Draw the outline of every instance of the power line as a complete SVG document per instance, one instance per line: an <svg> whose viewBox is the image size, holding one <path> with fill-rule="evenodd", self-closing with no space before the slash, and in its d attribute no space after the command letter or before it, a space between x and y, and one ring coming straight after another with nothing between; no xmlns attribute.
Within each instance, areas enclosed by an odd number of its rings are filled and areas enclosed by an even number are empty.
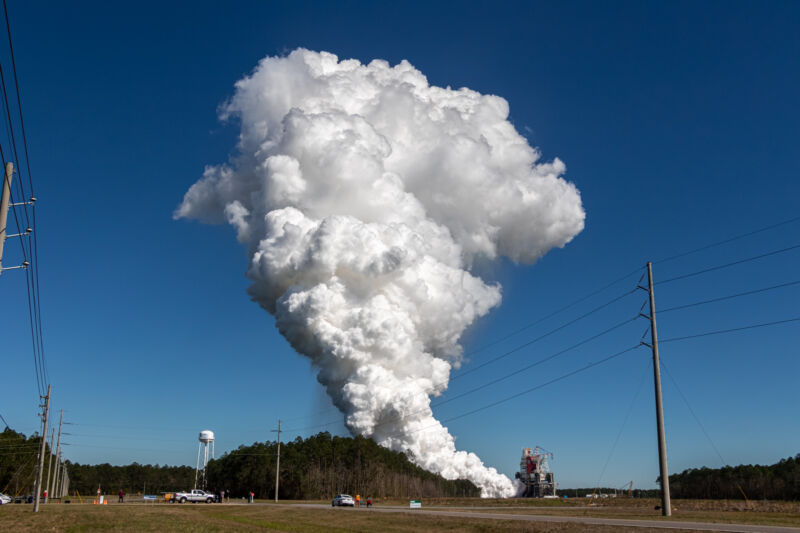
<svg viewBox="0 0 800 533"><path fill-rule="evenodd" d="M659 343L671 342L684 340L702 337L722 334L770 326L783 324L800 321L800 317L796 317L794 318L757 324L722 330L718 330L696 334L659 340Z"/></svg>
<svg viewBox="0 0 800 533"><path fill-rule="evenodd" d="M34 368L40 397L44 392L45 383L47 383L47 373L43 363L41 335L41 316L38 303L38 279L31 273L30 268L25 268L25 281L29 312L29 319L31 330L31 341L33 345ZM32 225L28 213L25 191L22 184L22 178L17 181L22 201L22 211L26 223L24 227L17 212L18 205L14 205L14 193L9 189L10 208L17 228L17 233L20 234L19 243L22 254L23 261L33 265L33 271L37 273L38 261L33 245L29 251L25 245L24 234L24 229L32 227L34 240L36 234L34 221ZM4 168L7 161L0 145L0 156ZM2 66L0 63L0 78L3 84L3 90L5 91ZM6 112L7 120L11 121L10 117L7 98L6 101Z"/></svg>
<svg viewBox="0 0 800 533"><path fill-rule="evenodd" d="M633 289L606 302L586 313L551 330L530 341L516 347L479 365L459 373L451 378L451 381L462 377L478 370L490 364L500 360L555 333L585 318L634 293L638 289Z"/></svg>
<svg viewBox="0 0 800 533"><path fill-rule="evenodd" d="M37 454L32 451L14 451L16 452L7 453L3 453L2 455L3 457L7 457L23 455L28 456L32 455L34 460L36 458ZM35 474L35 469L34 471L34 476Z"/></svg>
<svg viewBox="0 0 800 533"><path fill-rule="evenodd" d="M661 364L670 380L679 394L694 419L702 431L720 460L723 466L727 464L727 463L722 456L717 447L692 407L676 381L671 374L662 359Z"/></svg>
<svg viewBox="0 0 800 533"><path fill-rule="evenodd" d="M642 271L640 267L623 276L540 318L502 337L466 354L468 356L482 351L522 332L537 324L574 306L624 280L637 272ZM661 259L656 263L663 263L724 244L797 221L800 217L795 218L761 228L701 247ZM502 354L485 363L453 376L453 380L484 367L489 364L505 357L581 319L629 294L626 293L593 310L531 341ZM790 247L757 256L717 266L658 282L665 283L739 264L784 252L800 247L800 244ZM703 301L667 309L659 312L666 312L742 296L789 286L800 282L798 281L755 290ZM300 428L292 428L285 431L299 431L320 428L343 422L337 420ZM712 335L774 324L771 323L702 334L696 336ZM696 337L694 336L661 340L667 342ZM462 396L462 395L432 405L437 406ZM478 388L483 388L497 381L495 380Z"/></svg>
<svg viewBox="0 0 800 533"><path fill-rule="evenodd" d="M89 448L104 449L121 450L148 451L166 453L183 454L191 456L191 451L173 450L161 448L157 449L124 447L92 445L73 443L66 443L62 442L61 445L73 445L79 448Z"/></svg>
<svg viewBox="0 0 800 533"><path fill-rule="evenodd" d="M634 317L618 323L611 327L606 329L599 333L584 339L579 342L551 355L520 368L512 372L471 389L455 396L433 404L431 407L437 407L473 393L517 375L534 367L556 358L570 351L587 343L611 332L638 319L638 315Z"/></svg>
<svg viewBox="0 0 800 533"><path fill-rule="evenodd" d="M612 458L624 430L640 393L650 366L646 365L640 379L639 384L624 418L608 456L602 469L595 486L599 487L602 479Z"/></svg>
<svg viewBox="0 0 800 533"><path fill-rule="evenodd" d="M729 238L696 248L691 250L670 256L657 261L653 261L653 264L659 264L667 262L692 254L712 248L725 244L750 236L772 229L798 221L800 221L800 216L754 230Z"/></svg>
<svg viewBox="0 0 800 533"><path fill-rule="evenodd" d="M45 387L44 383L43 374L41 370L41 359L38 353L38 345L36 341L36 332L35 323L33 318L34 314L33 310L35 304L32 304L32 291L28 269L25 269L26 289L28 304L28 315L30 328L35 370L35 374L39 396L43 396Z"/></svg>
<svg viewBox="0 0 800 533"><path fill-rule="evenodd" d="M800 248L800 243L792 246L743 259L723 264L697 271L677 276L656 282L655 284L659 285L699 275L752 261L779 254Z"/></svg>
<svg viewBox="0 0 800 533"><path fill-rule="evenodd" d="M77 422L64 422L64 425L88 426L110 428L141 430L181 430L194 432L194 428L187 427L167 426L146 426L126 425L104 424Z"/></svg>
<svg viewBox="0 0 800 533"><path fill-rule="evenodd" d="M496 345L572 307L590 298L623 281L632 275L641 271L643 267L639 267L626 274L550 313L474 350L465 353L464 357L476 354L486 349ZM673 255L653 262L655 264L665 263L694 253L712 248L795 222L800 221L800 217L795 217L790 219L705 245L700 247ZM684 276L696 275L728 266L732 266L736 262L709 269ZM792 249L790 248L741 261L745 262ZM454 380L481 367L476 367L453 376ZM664 283L683 278L677 277L657 282ZM500 358L505 357L504 353Z"/></svg>
<svg viewBox="0 0 800 533"><path fill-rule="evenodd" d="M329 413L338 411L338 408L334 407L333 408L313 414L284 419L283 420L284 422L305 419L312 418L316 416L324 415ZM282 431L288 431L287 429Z"/></svg>
<svg viewBox="0 0 800 533"><path fill-rule="evenodd" d="M456 420L496 406L545 387L610 361L642 346L640 343L636 345L615 353L597 361L589 363L585 366L572 371L535 386L493 402L453 417L441 420L439 423L412 431L407 433L414 433L437 427L443 423ZM404 435L404 433L397 433L391 437Z"/></svg>
<svg viewBox="0 0 800 533"><path fill-rule="evenodd" d="M144 430L166 430L189 431L194 432L196 428L171 426L145 426L125 425L103 424L76 422L64 422L64 425L89 426L96 427L121 429Z"/></svg>
<svg viewBox="0 0 800 533"><path fill-rule="evenodd" d="M661 314L672 311L679 310L721 301L732 299L739 297L760 293L768 291L800 284L800 280L784 283L768 287L753 290L734 294L711 299L673 307L661 310L659 310L659 314Z"/></svg>
<svg viewBox="0 0 800 533"><path fill-rule="evenodd" d="M429 426L413 431L412 433L438 427L443 423L453 421L496 406L537 390L582 372L611 360L642 346L642 344L639 344L615 353L595 362L592 362L585 366L562 375L533 387L471 410L456 416L444 419L434 425ZM703 333L689 336L666 339L660 340L661 343L732 332L780 324L797 321L800 321L800 317L790 319L741 327ZM404 433L398 433L391 436L400 436ZM446 402L440 402L439 405Z"/></svg>
<svg viewBox="0 0 800 533"><path fill-rule="evenodd" d="M88 434L76 433L63 433L61 434L77 437L91 437L95 439L101 438L114 439L119 439L132 441L141 440L165 442L186 443L187 439L172 439L154 438L150 436L144 436L136 437L121 435Z"/></svg>
<svg viewBox="0 0 800 533"><path fill-rule="evenodd" d="M31 326L36 378L40 396L49 380L44 351L39 295L38 256L38 244L35 214L35 203L33 210L33 224L28 214L27 201L28 197L25 192L22 176L23 172L21 166L17 164L19 176L18 187L20 191L23 207L23 213L28 227L33 229L31 246L28 254L21 239L21 246L26 262L29 254L32 269L25 268L26 286L28 295L29 319ZM21 98L6 1L4 0L4 12L9 44L9 48L12 65L19 118L22 131L22 139L25 151L25 165L31 198L33 198L33 188L27 144L21 105ZM0 82L2 88L8 134L15 161L19 162L16 139L6 83L2 65L0 65ZM14 212L15 221L20 228L15 205ZM5 164L5 154L1 155Z"/></svg>
<svg viewBox="0 0 800 533"><path fill-rule="evenodd" d="M408 432L393 434L391 437L401 436L408 433L415 433L440 426L443 423L459 419L496 406L511 400L530 393L599 365L603 364L624 354L639 348L643 344L636 345L615 353L597 361L589 363L585 366L562 375L540 384L499 400L490 403L456 416L441 420L436 424ZM384 422L375 426L376 427L388 423Z"/></svg>
<svg viewBox="0 0 800 533"><path fill-rule="evenodd" d="M552 312L472 351L465 353L465 357L476 354L488 348L496 345L580 303L598 294L624 280L636 273L641 271L643 267L639 267L620 277ZM690 250L672 255L653 262L655 264L661 264L705 250L729 243L750 236L795 222L800 221L800 217L795 217L790 219L763 227ZM687 277L738 264L740 262L736 262L685 275ZM789 250L794 248L789 248L741 261L746 262ZM657 284L682 279L682 276L658 282ZM451 379L455 379L473 370L460 373Z"/></svg>
<svg viewBox="0 0 800 533"><path fill-rule="evenodd" d="M478 353L490 347L500 343L558 314L590 298L623 281L634 274L641 271L643 267L639 267L634 270L606 284L599 288L592 291L564 306L532 322L527 324L516 330L496 340L482 346L465 354L465 357Z"/></svg>
<svg viewBox="0 0 800 533"><path fill-rule="evenodd" d="M17 202L14 202L14 196L12 188L9 186L9 201L10 205L9 207L15 222L17 229L17 233L24 233L24 227L20 222L19 217L17 214ZM21 248L24 260L28 260L28 253L25 246L24 240L20 239L19 243ZM4 170L7 162L2 149L2 145L0 145L0 159L2 160L3 168Z"/></svg>
<svg viewBox="0 0 800 533"><path fill-rule="evenodd" d="M29 268L25 268L26 293L28 306L29 322L31 333L31 339L33 352L35 376L39 395L43 396L46 381L41 370L41 360L39 353L37 339L38 330L34 319L36 306L35 287L32 288L32 278L28 269ZM14 204L12 190L9 188L10 203L12 204L11 210L17 229L18 234L24 233L17 212L17 208ZM28 262L28 252L25 246L24 239L20 236L20 246L23 256L24 262ZM2 158L3 167L5 170L6 160L0 145L0 158ZM0 78L2 78L2 65L0 65ZM23 212L27 215L27 211L23 206ZM34 262L34 257L30 256L31 262ZM21 183L21 179L16 181ZM24 197L24 191L22 193Z"/></svg>
<svg viewBox="0 0 800 533"><path fill-rule="evenodd" d="M518 369L454 396L431 405L430 408L437 407L456 400L474 393L478 391L507 379L560 356L626 325L638 319L638 315L616 324L598 333L584 339L566 348ZM427 408L388 419L373 426L378 427L386 425L390 423L398 422L411 415L423 413L429 409ZM298 428L291 428L284 431L300 431L319 428L339 423L341 423L341 419L338 420L316 425Z"/></svg>
<svg viewBox="0 0 800 533"><path fill-rule="evenodd" d="M7 94L4 72L1 63L0 65L0 86L2 89L8 134L12 149L15 161L19 162L16 146L16 137L14 133L13 122L11 115L11 110ZM24 188L23 180L19 179L17 182L21 195L22 201L25 201L26 195ZM28 213L27 208L23 209L26 221L29 227L31 225ZM22 178L22 168L17 165L20 178Z"/></svg>
<svg viewBox="0 0 800 533"><path fill-rule="evenodd" d="M35 301L35 294L33 294L32 281L29 270L25 268L26 292L28 307L29 321L34 362L34 366L37 388L39 395L43 396L46 381L41 370L41 358L39 354L37 339L38 330L35 326L36 323L34 319L36 306ZM16 211L16 205L11 209L17 228L17 233L23 233L21 225ZM23 255L23 260L28 262L28 254L23 239L20 237L20 245ZM5 168L6 161L0 148L0 156L3 160L3 167ZM13 204L13 196L9 190L11 203ZM0 77L2 74L2 67L0 64ZM30 256L31 262L34 262L34 257ZM27 214L27 209L23 211Z"/></svg>
<svg viewBox="0 0 800 533"><path fill-rule="evenodd" d="M38 227L36 221L36 207L34 203L31 207L34 231L32 236L33 242L32 251L33 275L36 310L35 312L38 329L39 352L41 357L44 372L45 382L49 382L45 361L43 339L43 334L41 317L38 250ZM15 57L6 0L3 0L4 13L7 31L17 103L18 113L20 124L30 193L31 197L36 196L34 192L27 139L24 123L19 83L15 61ZM14 142L15 157L19 160L16 154L16 146Z"/></svg>
<svg viewBox="0 0 800 533"><path fill-rule="evenodd" d="M38 442L28 442L30 443L18 444L0 444L0 450L10 450L20 448L22 448L34 450L38 450L40 445Z"/></svg>
<svg viewBox="0 0 800 533"><path fill-rule="evenodd" d="M285 433L288 432L297 432L306 430L313 429L321 428L336 424L343 423L342 419L337 420L305 427L284 429L281 431Z"/></svg>
<svg viewBox="0 0 800 533"><path fill-rule="evenodd" d="M18 105L19 117L22 134L26 164L31 194L33 194L33 185L32 185L28 151L27 142L22 111L22 107L14 52L6 0L3 0L4 13L7 30L10 53L15 86Z"/></svg>
<svg viewBox="0 0 800 533"><path fill-rule="evenodd" d="M270 456L274 457L278 455L275 453L240 453L234 450L228 452L224 452L218 459L228 456Z"/></svg>

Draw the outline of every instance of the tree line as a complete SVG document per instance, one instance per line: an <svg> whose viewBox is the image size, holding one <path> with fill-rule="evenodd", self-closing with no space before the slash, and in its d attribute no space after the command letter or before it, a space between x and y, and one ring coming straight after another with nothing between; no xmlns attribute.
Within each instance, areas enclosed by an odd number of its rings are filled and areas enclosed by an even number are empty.
<svg viewBox="0 0 800 533"><path fill-rule="evenodd" d="M188 490L193 487L195 476L195 469L189 466L143 465L135 462L131 464L121 466L111 465L107 463L94 465L66 462L69 478L71 495L77 491L83 495L94 496L99 487L104 494L115 494L120 490L127 494L157 494L182 490Z"/></svg>
<svg viewBox="0 0 800 533"><path fill-rule="evenodd" d="M479 489L467 480L447 480L412 463L405 454L383 448L365 437L340 437L324 432L304 439L299 437L281 445L279 497L283 499L328 499L341 492L382 498L479 496ZM194 488L195 470L190 466L145 465L137 463L119 466L106 463L93 465L76 463L66 460L71 493L93 496L99 487L105 495L122 490L127 494L145 493L155 494ZM274 498L277 441L244 445L208 463L206 489L215 491L224 490L233 497L246 497L252 490L258 498ZM28 437L7 428L0 436L0 492L16 495L32 495L38 454L41 437L37 434ZM46 459L50 458L50 448L46 446ZM45 475L49 463L45 460Z"/></svg>
<svg viewBox="0 0 800 533"><path fill-rule="evenodd" d="M697 469L688 469L679 474L669 475L672 496L677 498L714 499L744 499L746 494L747 499L800 500L800 453L794 457L783 459L774 465L747 465L731 466L715 469L705 467Z"/></svg>
<svg viewBox="0 0 800 533"><path fill-rule="evenodd" d="M11 495L27 495L33 492L34 480L37 466L36 461L41 443L41 438L37 433L27 437L23 434L7 428L0 435L0 493ZM48 455L50 450L48 442L46 449Z"/></svg>
<svg viewBox="0 0 800 533"><path fill-rule="evenodd" d="M304 439L299 438L281 445L280 478L280 499L327 499L339 493L359 494L375 498L450 497L479 497L479 489L467 480L446 480L413 464L405 454L389 450L364 437L340 437L324 432ZM748 499L800 500L800 454L771 465L746 465L691 469L670 476L671 493L674 498L714 499ZM192 466L143 465L137 463L121 466L106 464L90 465L65 461L70 479L70 492L93 495L100 486L105 494L122 490L129 493L158 493L191 489L194 485L195 474ZM273 498L277 457L277 443L268 441L240 447L208 463L206 489L228 491L232 497L246 497L252 490L258 498ZM7 428L0 435L0 492L11 495L32 494L41 437L35 433L30 437ZM560 489L559 494L579 498L595 491L588 489ZM659 491L634 489L634 497L655 497ZM46 459L50 458L50 448L46 442ZM45 476L49 463L45 460ZM614 489L602 489L607 493Z"/></svg>
<svg viewBox="0 0 800 533"><path fill-rule="evenodd" d="M340 493L359 494L376 498L387 498L479 496L480 490L467 480L447 480L412 463L404 453L391 451L364 437L340 437L323 432L305 439L299 438L281 445L279 499L328 499ZM234 498L243 496L253 491L257 498L275 498L275 471L277 463L277 442L264 442L241 447L208 463L207 485L210 489L230 492Z"/></svg>

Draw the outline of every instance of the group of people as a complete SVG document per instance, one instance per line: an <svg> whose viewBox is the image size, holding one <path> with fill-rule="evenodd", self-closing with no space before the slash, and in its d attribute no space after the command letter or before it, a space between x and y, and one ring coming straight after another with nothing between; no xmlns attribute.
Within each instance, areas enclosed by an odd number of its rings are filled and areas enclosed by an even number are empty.
<svg viewBox="0 0 800 533"><path fill-rule="evenodd" d="M357 494L355 499L357 508L358 507L360 507L361 503L361 498L360 494ZM372 505L372 501L371 497L367 497L366 501L366 505L367 507L371 507Z"/></svg>

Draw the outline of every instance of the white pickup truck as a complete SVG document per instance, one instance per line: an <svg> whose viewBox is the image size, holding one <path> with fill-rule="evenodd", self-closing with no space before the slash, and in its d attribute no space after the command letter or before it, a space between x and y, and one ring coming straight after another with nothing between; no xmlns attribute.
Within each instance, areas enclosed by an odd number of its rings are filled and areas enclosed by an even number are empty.
<svg viewBox="0 0 800 533"><path fill-rule="evenodd" d="M182 503L189 502L196 503L198 502L213 503L216 498L214 494L208 493L202 490L195 489L188 492L176 492L171 499L172 502L176 502Z"/></svg>

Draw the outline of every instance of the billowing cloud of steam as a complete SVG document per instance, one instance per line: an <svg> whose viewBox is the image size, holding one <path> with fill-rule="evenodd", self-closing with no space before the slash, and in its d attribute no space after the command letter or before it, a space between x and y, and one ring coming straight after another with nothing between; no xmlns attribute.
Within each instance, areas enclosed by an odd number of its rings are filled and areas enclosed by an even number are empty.
<svg viewBox="0 0 800 533"><path fill-rule="evenodd" d="M468 478L488 497L514 495L512 482L471 453L456 450L453 436L432 415L429 398L445 391L451 369L461 363L460 335L472 322L501 302L500 286L486 284L468 271L475 256L506 256L515 261L533 262L552 248L564 245L583 229L584 213L577 188L560 177L566 171L563 162L538 163L539 155L508 121L508 103L502 98L469 90L431 87L423 74L405 61L393 67L380 59L364 65L355 60L339 61L335 55L299 49L284 57L266 57L250 76L237 82L234 96L221 110L222 119L234 117L242 123L237 155L229 164L207 167L202 178L190 188L174 216L234 225L250 252L250 297L275 317L278 328L297 351L309 357L319 370L318 379L346 419L347 428L392 449L406 451L418 465L451 479Z"/></svg>

